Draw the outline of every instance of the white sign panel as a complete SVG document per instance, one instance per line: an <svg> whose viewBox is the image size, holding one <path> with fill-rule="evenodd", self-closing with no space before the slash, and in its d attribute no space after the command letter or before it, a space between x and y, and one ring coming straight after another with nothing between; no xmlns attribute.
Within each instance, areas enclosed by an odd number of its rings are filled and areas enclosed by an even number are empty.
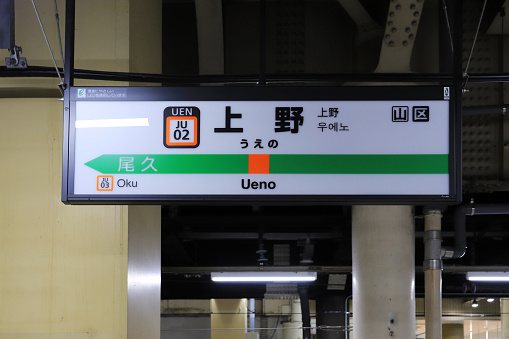
<svg viewBox="0 0 509 339"><path fill-rule="evenodd" d="M322 196L341 197L349 196L351 200L363 199L367 196L427 196L446 200L456 192L451 192L451 118L449 97L430 99L369 100L369 92L365 100L305 99L288 99L286 93L284 100L264 100L258 97L254 100L224 99L225 94L217 100L186 99L180 100L145 100L138 94L129 95L129 88L114 88L109 92L94 92L96 88L74 88L73 113L70 117L70 153L69 198L130 200L159 199L203 199L257 197L296 197L301 198ZM226 88L215 90L228 94Z"/></svg>

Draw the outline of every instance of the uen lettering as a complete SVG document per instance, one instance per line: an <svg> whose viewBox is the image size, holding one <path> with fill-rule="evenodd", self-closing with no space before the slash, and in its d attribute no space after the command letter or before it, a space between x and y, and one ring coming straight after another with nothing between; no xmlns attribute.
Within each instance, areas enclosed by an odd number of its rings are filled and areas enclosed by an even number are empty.
<svg viewBox="0 0 509 339"><path fill-rule="evenodd" d="M272 190L276 188L276 183L273 181L265 182L267 181L251 181L251 179L242 179L241 182L241 187L244 189L268 189Z"/></svg>
<svg viewBox="0 0 509 339"><path fill-rule="evenodd" d="M192 108L190 107L171 107L170 113L174 116L192 116Z"/></svg>

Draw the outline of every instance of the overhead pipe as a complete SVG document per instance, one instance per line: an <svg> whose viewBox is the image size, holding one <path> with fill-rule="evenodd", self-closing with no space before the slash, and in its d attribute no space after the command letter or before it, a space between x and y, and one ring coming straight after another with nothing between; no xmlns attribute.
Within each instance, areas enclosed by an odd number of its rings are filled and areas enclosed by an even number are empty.
<svg viewBox="0 0 509 339"><path fill-rule="evenodd" d="M443 259L458 259L463 257L466 252L467 247L466 234L466 216L489 215L505 215L509 214L509 204L487 204L475 205L472 200L470 203L457 206L454 212L454 224L455 242L454 247L443 247L441 255Z"/></svg>
<svg viewBox="0 0 509 339"><path fill-rule="evenodd" d="M465 206L465 216L486 215L505 215L509 214L509 204L485 204L477 205L473 203Z"/></svg>
<svg viewBox="0 0 509 339"><path fill-rule="evenodd" d="M506 114L509 107L509 105L505 105L501 106L491 106L471 107L467 107L462 109L462 115L465 116L483 115L487 115Z"/></svg>
<svg viewBox="0 0 509 339"><path fill-rule="evenodd" d="M201 275L210 275L211 272L256 272L260 271L260 266L228 266L206 267L171 267L165 266L161 268L161 274L186 275L192 274ZM303 271L316 272L319 274L326 274L335 273L339 274L344 273L352 273L352 266L265 266L262 270L272 272L277 271L290 272ZM505 271L509 271L509 265L499 266L468 266L445 266L442 270L446 273L456 273L454 274L466 273L472 271L490 271L494 272ZM423 271L423 266L415 266L416 272Z"/></svg>
<svg viewBox="0 0 509 339"><path fill-rule="evenodd" d="M237 83L242 84L246 83L257 85L260 80L259 75L255 74L233 75L225 75L221 74L211 75L170 75L150 73L119 72L82 69L73 69L73 78L80 79L86 79L110 81L126 81L154 83L193 84L216 83ZM287 83L292 84L299 83L304 84L337 82L341 84L354 81L371 82L450 82L454 79L452 74L396 73L381 73L377 74L369 73L341 74L335 72L330 74L312 74L298 75L286 74L282 75L276 74L266 74L266 83L273 84ZM0 66L0 77L58 77L54 67L40 66L29 66L25 69L7 69L6 66ZM509 73L506 77L509 82ZM473 78L471 74L469 81ZM63 71L60 67L59 71Z"/></svg>
<svg viewBox="0 0 509 339"><path fill-rule="evenodd" d="M153 83L161 83L166 82L184 84L219 83L249 83L255 85L259 83L259 75L254 74L236 75L170 75L150 73L120 72L83 69L73 69L73 78L110 81L127 81ZM448 82L453 80L453 74L423 73L364 73L342 74L338 73L322 74L310 74L303 75L280 74L266 74L267 84L292 83L325 83L336 82L340 83L349 82ZM29 66L25 69L9 69L5 66L0 66L0 77L36 77L49 78L58 77L54 67L42 66ZM492 83L509 82L509 73L499 73L495 74L469 75L469 82L484 83Z"/></svg>

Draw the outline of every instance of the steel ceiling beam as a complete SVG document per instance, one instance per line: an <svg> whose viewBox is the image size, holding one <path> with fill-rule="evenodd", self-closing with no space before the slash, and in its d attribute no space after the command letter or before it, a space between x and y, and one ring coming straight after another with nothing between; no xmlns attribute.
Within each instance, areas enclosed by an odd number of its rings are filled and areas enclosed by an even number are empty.
<svg viewBox="0 0 509 339"><path fill-rule="evenodd" d="M194 274L209 275L213 272L257 272L261 271L272 272L293 272L297 271L304 272L331 273L347 273L351 272L351 266L262 266L264 267L256 266L239 266L235 267L227 266L220 266L216 267L161 267L161 274L175 274L179 275L188 274Z"/></svg>
<svg viewBox="0 0 509 339"><path fill-rule="evenodd" d="M209 266L207 267L162 267L161 270L162 274L175 274L179 275L190 274L197 274L208 275L213 272L253 272L262 271L272 272L276 271L287 272L303 271L314 272L321 274L348 273L352 273L352 266L263 266L261 269L260 266L238 266L234 267L230 266L219 266L215 267ZM509 266L443 266L443 272L446 273L462 274L473 271L484 271L488 272L505 271L509 271ZM422 273L424 267L420 266L416 266L416 273Z"/></svg>
<svg viewBox="0 0 509 339"><path fill-rule="evenodd" d="M225 240L229 239L234 240L242 240L259 239L260 235L255 232L197 232L187 231L178 233L177 237L182 240ZM338 239L343 237L342 233L338 232L307 233L306 232L290 233L284 232L286 233L263 233L262 238L265 240L291 240L314 239Z"/></svg>

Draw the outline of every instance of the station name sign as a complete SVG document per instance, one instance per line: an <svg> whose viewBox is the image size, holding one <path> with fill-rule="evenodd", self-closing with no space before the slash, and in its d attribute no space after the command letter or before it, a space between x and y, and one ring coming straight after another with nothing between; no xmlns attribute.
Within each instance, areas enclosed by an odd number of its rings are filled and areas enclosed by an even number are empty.
<svg viewBox="0 0 509 339"><path fill-rule="evenodd" d="M411 87L190 87L185 88L135 87L71 87L65 112L63 181L62 200L67 203L126 203L179 201L286 202L398 203L409 204L433 202L446 204L458 201L456 149L454 104L450 87L429 86Z"/></svg>

